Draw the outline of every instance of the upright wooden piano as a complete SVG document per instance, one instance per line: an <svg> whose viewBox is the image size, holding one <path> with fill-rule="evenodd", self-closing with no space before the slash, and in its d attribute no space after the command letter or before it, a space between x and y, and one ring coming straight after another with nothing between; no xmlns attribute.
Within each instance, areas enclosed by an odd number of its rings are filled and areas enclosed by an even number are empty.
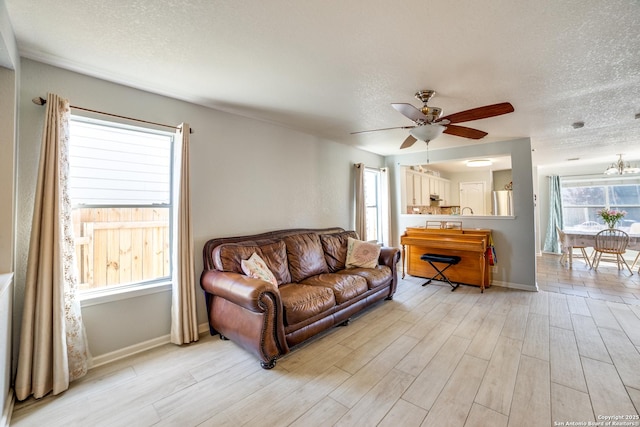
<svg viewBox="0 0 640 427"><path fill-rule="evenodd" d="M413 276L429 278L437 273L429 263L421 260L421 255L428 253L459 256L461 260L458 264L451 266L447 271L447 277L453 282L477 286L483 289L489 287L491 283L491 271L486 253L491 233L491 229L436 228L421 227L408 227L401 237L403 272L403 279L405 272Z"/></svg>

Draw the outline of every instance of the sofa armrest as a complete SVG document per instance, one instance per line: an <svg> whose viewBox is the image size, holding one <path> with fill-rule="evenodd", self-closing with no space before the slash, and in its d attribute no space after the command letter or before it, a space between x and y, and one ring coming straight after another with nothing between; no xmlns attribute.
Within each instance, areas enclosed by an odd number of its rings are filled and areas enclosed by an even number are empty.
<svg viewBox="0 0 640 427"><path fill-rule="evenodd" d="M397 288L398 280L397 266L400 259L400 249L393 247L382 247L379 257L378 265L384 265L388 266L391 270L392 276L389 293L387 299L392 299L393 296Z"/></svg>
<svg viewBox="0 0 640 427"><path fill-rule="evenodd" d="M385 265L391 268L395 273L395 265L399 262L400 258L400 249L393 247L382 247L381 250L378 263L381 265Z"/></svg>
<svg viewBox="0 0 640 427"><path fill-rule="evenodd" d="M260 358L262 367L268 369L275 365L276 359L289 351L285 338L284 330L282 301L277 287L271 283L239 274L214 270L205 270L201 276L201 286L206 293L207 309L211 334L218 333L222 336L231 340Z"/></svg>
<svg viewBox="0 0 640 427"><path fill-rule="evenodd" d="M280 297L277 287L271 283L236 273L213 270L203 271L201 278L201 287L207 292L212 295L223 298L246 309L255 312L265 312L264 305L259 301L263 294L268 293L273 294L274 300L279 301Z"/></svg>

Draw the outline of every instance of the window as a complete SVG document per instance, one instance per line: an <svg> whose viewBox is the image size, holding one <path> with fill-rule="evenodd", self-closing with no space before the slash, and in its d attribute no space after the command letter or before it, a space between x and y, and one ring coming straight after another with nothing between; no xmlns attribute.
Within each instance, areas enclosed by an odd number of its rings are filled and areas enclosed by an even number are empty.
<svg viewBox="0 0 640 427"><path fill-rule="evenodd" d="M388 230L389 226L388 221L388 216L384 215L384 212L388 212L388 193L385 170L365 168L364 177L365 215L366 225L366 236L362 236L364 240L375 241L382 243L388 244Z"/></svg>
<svg viewBox="0 0 640 427"><path fill-rule="evenodd" d="M168 280L171 276L172 204L172 164L174 135L170 133L72 116L70 123L70 176L69 181L79 278L79 289L84 293L99 290L125 289Z"/></svg>
<svg viewBox="0 0 640 427"><path fill-rule="evenodd" d="M612 178L589 177L561 178L561 186L563 217L563 228L571 229L592 221L603 223L602 219L597 215L597 211L606 207L619 210L624 210L628 213L618 227L623 229L630 227L631 223L640 222L640 177L636 176L628 177L624 176Z"/></svg>

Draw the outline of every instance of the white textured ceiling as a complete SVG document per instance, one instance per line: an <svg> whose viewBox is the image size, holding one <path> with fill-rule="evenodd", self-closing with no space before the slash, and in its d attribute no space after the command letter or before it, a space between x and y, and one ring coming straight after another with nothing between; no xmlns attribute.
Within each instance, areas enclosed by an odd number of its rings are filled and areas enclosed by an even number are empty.
<svg viewBox="0 0 640 427"><path fill-rule="evenodd" d="M393 102L421 103L412 96L419 89L433 89L438 92L429 105L444 108L444 115L506 100L514 105L515 113L462 124L489 132L489 136L477 142L445 134L430 143L430 149L531 136L536 164L560 163L578 156L585 162L612 162L618 153L625 153L625 159L640 159L640 94L640 2L636 0L477 0L473 1L393 0L327 0L310 2L289 0L200 0L192 1L112 0L5 0L22 56L124 84L249 117L269 121L385 155L396 154L407 133L406 129L354 135L349 132L413 124L389 105ZM425 150L425 143L418 142L408 152ZM572 129L572 122L585 121L583 129Z"/></svg>

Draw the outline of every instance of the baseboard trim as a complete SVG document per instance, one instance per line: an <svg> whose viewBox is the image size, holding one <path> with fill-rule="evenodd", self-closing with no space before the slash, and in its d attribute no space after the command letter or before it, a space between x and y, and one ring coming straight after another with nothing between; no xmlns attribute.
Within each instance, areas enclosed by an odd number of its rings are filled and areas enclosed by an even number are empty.
<svg viewBox="0 0 640 427"><path fill-rule="evenodd" d="M170 343L170 334L159 337L130 346L108 353L93 357L91 369L110 363L111 363L154 348ZM198 324L198 330L199 336L209 332L209 327L208 323Z"/></svg>
<svg viewBox="0 0 640 427"><path fill-rule="evenodd" d="M520 284L516 283L493 280L491 284L492 286L496 286L508 288L521 290L528 291L538 292L539 290L537 283L536 283L534 288L528 285Z"/></svg>
<svg viewBox="0 0 640 427"><path fill-rule="evenodd" d="M15 402L15 394L12 388L9 388L7 397L2 415L0 419L0 427L10 427L11 416Z"/></svg>

